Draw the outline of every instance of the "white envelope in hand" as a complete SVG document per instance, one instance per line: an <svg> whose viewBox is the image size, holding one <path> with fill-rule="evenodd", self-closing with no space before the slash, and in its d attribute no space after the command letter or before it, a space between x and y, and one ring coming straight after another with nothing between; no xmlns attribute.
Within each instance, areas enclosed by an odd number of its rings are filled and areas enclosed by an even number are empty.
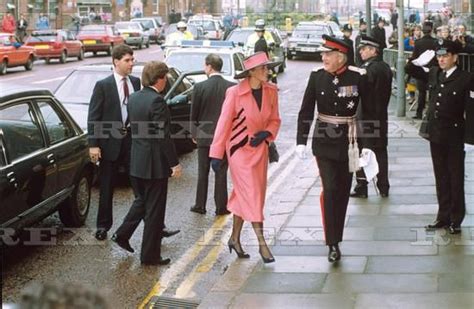
<svg viewBox="0 0 474 309"><path fill-rule="evenodd" d="M466 153L473 152L474 152L474 145L465 143L464 145L464 149Z"/></svg>
<svg viewBox="0 0 474 309"><path fill-rule="evenodd" d="M422 67L427 65L433 58L435 55L435 51L433 50L426 50L426 51L422 53L419 57L413 60L412 61L412 62L414 65Z"/></svg>
<svg viewBox="0 0 474 309"><path fill-rule="evenodd" d="M375 153L371 150L366 148L363 148L360 155L359 162L360 167L363 168L365 173L367 182L369 182L378 174L379 170L379 168Z"/></svg>

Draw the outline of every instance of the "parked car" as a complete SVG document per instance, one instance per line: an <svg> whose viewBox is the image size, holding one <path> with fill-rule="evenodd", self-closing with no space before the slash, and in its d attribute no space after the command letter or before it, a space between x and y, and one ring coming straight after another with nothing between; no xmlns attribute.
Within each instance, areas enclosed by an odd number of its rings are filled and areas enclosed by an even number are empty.
<svg viewBox="0 0 474 309"><path fill-rule="evenodd" d="M1 230L11 229L16 232L39 221L58 210L61 221L68 227L78 227L84 224L89 210L91 192L90 188L93 166L89 159L89 153L86 135L60 103L49 90L33 88L0 82L1 93L0 98L0 225Z"/></svg>
<svg viewBox="0 0 474 309"><path fill-rule="evenodd" d="M69 112L83 130L87 130L87 119L90 100L96 82L112 74L112 66L108 64L84 65L75 69L67 76L54 92L55 95ZM171 128L177 149L180 153L192 151L195 147L191 139L189 124L190 109L191 105L192 83L186 76L188 76L171 67L167 77L167 85L163 93L166 93L167 102L170 110L173 123ZM132 75L140 76L143 70L144 64L136 64L133 69Z"/></svg>
<svg viewBox="0 0 474 309"><path fill-rule="evenodd" d="M276 45L272 46L271 45L272 61L282 62L282 65L278 66L277 69L279 73L285 72L286 64L286 43L281 37L280 33L277 29L273 28L266 28L265 30L272 34L271 35ZM251 27L246 27L242 28L236 28L227 36L226 41L230 41L237 45L242 46L243 48L244 55L248 56L252 54L254 50L247 50L246 45L248 37L255 32L255 28Z"/></svg>
<svg viewBox="0 0 474 309"><path fill-rule="evenodd" d="M149 28L144 28L140 22L116 22L115 27L118 33L122 36L125 41L125 43L131 46L136 46L141 50L144 44L148 49L150 45L150 39L147 30Z"/></svg>
<svg viewBox="0 0 474 309"><path fill-rule="evenodd" d="M134 18L130 20L133 22L139 22L141 23L143 27L148 28L147 33L149 37L149 40L154 42L157 44L161 44L164 38L163 38L161 33L162 31L162 26L158 23L156 19L151 17L145 17L141 18Z"/></svg>
<svg viewBox="0 0 474 309"><path fill-rule="evenodd" d="M214 40L220 40L223 36L223 32L220 26L218 21L211 18L202 18L199 16L193 16L193 18L188 21L188 25L194 25L202 27L204 31L204 35L205 39Z"/></svg>
<svg viewBox="0 0 474 309"><path fill-rule="evenodd" d="M177 68L182 72L186 72L202 70L204 65L206 56L211 53L219 55L223 61L223 66L221 72L223 77L228 80L233 82L237 82L239 81L234 79L234 75L243 71L243 63L244 55L240 48L234 48L234 44L230 42L220 41L183 41L182 48L175 49L171 50L169 55L164 59L168 66ZM200 75L196 75L191 77L195 82L199 82L208 78L204 73ZM218 44L211 44L213 43L220 43ZM187 43L192 43L188 45Z"/></svg>
<svg viewBox="0 0 474 309"><path fill-rule="evenodd" d="M288 59L292 59L299 56L320 56L320 52L319 49L324 42L321 36L325 34L332 36L334 35L331 28L328 23L324 22L312 22L310 23L304 23L298 24L288 42L287 55Z"/></svg>
<svg viewBox="0 0 474 309"><path fill-rule="evenodd" d="M15 67L20 66L24 66L26 70L32 70L34 61L36 56L35 49L31 47L23 45L19 42L13 34L9 33L0 33L0 75L5 75L7 72L7 68Z"/></svg>
<svg viewBox="0 0 474 309"><path fill-rule="evenodd" d="M124 39L116 32L115 28L111 25L87 25L82 28L77 36L78 39L83 43L85 52L92 52L95 56L99 51L103 51L107 53L107 55L111 55L114 45L116 45L124 43Z"/></svg>
<svg viewBox="0 0 474 309"><path fill-rule="evenodd" d="M79 61L84 59L84 48L82 42L76 38L72 32L68 30L41 30L37 31L33 31L26 41L26 45L31 46L36 50L37 59L44 59L46 63L50 63L50 59L58 59L60 63L66 63L68 57L77 57Z"/></svg>

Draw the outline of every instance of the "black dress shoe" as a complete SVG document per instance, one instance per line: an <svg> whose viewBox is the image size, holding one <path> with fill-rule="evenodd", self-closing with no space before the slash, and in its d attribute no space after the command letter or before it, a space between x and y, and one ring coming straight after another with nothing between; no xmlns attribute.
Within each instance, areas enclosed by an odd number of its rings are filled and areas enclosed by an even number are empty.
<svg viewBox="0 0 474 309"><path fill-rule="evenodd" d="M449 233L452 234L459 234L461 233L461 229L460 225L451 224L448 229Z"/></svg>
<svg viewBox="0 0 474 309"><path fill-rule="evenodd" d="M220 210L216 211L216 216L225 215L227 215L231 213L226 209L223 210Z"/></svg>
<svg viewBox="0 0 474 309"><path fill-rule="evenodd" d="M337 243L336 245L329 245L328 261L332 263L333 263L340 260L341 256L341 253Z"/></svg>
<svg viewBox="0 0 474 309"><path fill-rule="evenodd" d="M127 251L131 253L134 253L134 249L131 246L128 240L123 239L119 237L115 234L111 237L111 240L115 242L118 246Z"/></svg>
<svg viewBox="0 0 474 309"><path fill-rule="evenodd" d="M350 197L363 198L368 198L368 191L367 187L364 188L366 189L358 187L360 188L355 188L353 192L350 195Z"/></svg>
<svg viewBox="0 0 474 309"><path fill-rule="evenodd" d="M96 232L95 237L97 240L102 241L106 239L107 237L107 231L103 229L98 229Z"/></svg>
<svg viewBox="0 0 474 309"><path fill-rule="evenodd" d="M181 230L173 230L163 229L162 233L162 237L167 237L165 238L173 236L181 232L179 231Z"/></svg>
<svg viewBox="0 0 474 309"><path fill-rule="evenodd" d="M161 258L157 261L141 261L141 264L144 265L166 265L170 263L172 261L168 258L164 259L160 257Z"/></svg>
<svg viewBox="0 0 474 309"><path fill-rule="evenodd" d="M448 223L437 220L436 221L432 223L425 226L425 229L430 230L440 229L448 227L449 225Z"/></svg>
<svg viewBox="0 0 474 309"><path fill-rule="evenodd" d="M202 208L195 206L194 206L190 208L190 211L200 214L206 214L206 210Z"/></svg>
<svg viewBox="0 0 474 309"><path fill-rule="evenodd" d="M380 191L380 196L384 198L387 198L389 195L388 191Z"/></svg>

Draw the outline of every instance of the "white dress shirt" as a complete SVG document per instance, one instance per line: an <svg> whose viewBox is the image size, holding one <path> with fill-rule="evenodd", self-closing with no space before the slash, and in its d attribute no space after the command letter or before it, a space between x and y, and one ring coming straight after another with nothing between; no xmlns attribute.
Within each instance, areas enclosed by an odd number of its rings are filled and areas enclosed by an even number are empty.
<svg viewBox="0 0 474 309"><path fill-rule="evenodd" d="M125 126L125 123L128 115L127 108L128 101L126 100L123 85L124 81L123 80L124 76L121 75L116 72L114 72L114 76L117 88L120 101L120 104L122 116L122 121ZM128 76L125 76L127 82L129 93L130 96L134 91L134 89L130 79Z"/></svg>

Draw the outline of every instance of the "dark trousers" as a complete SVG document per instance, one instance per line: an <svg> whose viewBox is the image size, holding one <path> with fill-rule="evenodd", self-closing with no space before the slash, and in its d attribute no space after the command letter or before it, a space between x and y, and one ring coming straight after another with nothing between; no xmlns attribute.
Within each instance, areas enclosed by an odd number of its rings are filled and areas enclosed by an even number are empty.
<svg viewBox="0 0 474 309"><path fill-rule="evenodd" d="M131 176L131 182L135 197L134 201L122 224L116 232L117 236L123 239L129 239L142 219L144 220L144 228L141 251L141 261L149 263L157 262L160 258L161 254L161 248L162 230L164 225L164 221L167 197L168 179L143 179Z"/></svg>
<svg viewBox="0 0 474 309"><path fill-rule="evenodd" d="M428 83L422 80L417 79L416 82L417 89L419 93L418 98L416 115L421 117L423 115L423 111L425 107L428 88Z"/></svg>
<svg viewBox="0 0 474 309"><path fill-rule="evenodd" d="M388 160L387 147L369 147L375 153L378 165L379 165L379 172L377 175L377 186L379 191L388 193L390 187L388 177ZM356 178L358 186L362 186L367 185L367 182L364 170L360 168L360 170L356 172Z"/></svg>
<svg viewBox="0 0 474 309"><path fill-rule="evenodd" d="M465 215L464 172L464 164L465 154L463 144L455 145L449 145L430 142L431 154L436 182L436 188L439 207L437 220L447 223L452 223L456 225L461 225Z"/></svg>
<svg viewBox="0 0 474 309"><path fill-rule="evenodd" d="M317 157L316 159L322 183L323 189L321 196L321 202L323 222L326 244L329 245L333 245L342 241L346 213L349 199L352 177L352 173L349 173L348 165L348 161L336 161L324 158Z"/></svg>
<svg viewBox="0 0 474 309"><path fill-rule="evenodd" d="M120 165L124 165L128 173L130 161L130 142L123 140L119 156L116 161L102 160L100 162L99 171L100 189L97 222L97 229L105 229L107 232L111 227L113 223L113 213L112 209L113 203L113 196L116 178L117 178L117 172Z"/></svg>
<svg viewBox="0 0 474 309"><path fill-rule="evenodd" d="M206 205L208 193L208 189L210 166L210 160L209 155L210 147L204 147L198 146L198 181L196 195L196 208L206 209ZM216 206L216 212L226 210L228 197L227 186L227 178L228 162L224 159L222 162L220 170L215 174L214 198Z"/></svg>

